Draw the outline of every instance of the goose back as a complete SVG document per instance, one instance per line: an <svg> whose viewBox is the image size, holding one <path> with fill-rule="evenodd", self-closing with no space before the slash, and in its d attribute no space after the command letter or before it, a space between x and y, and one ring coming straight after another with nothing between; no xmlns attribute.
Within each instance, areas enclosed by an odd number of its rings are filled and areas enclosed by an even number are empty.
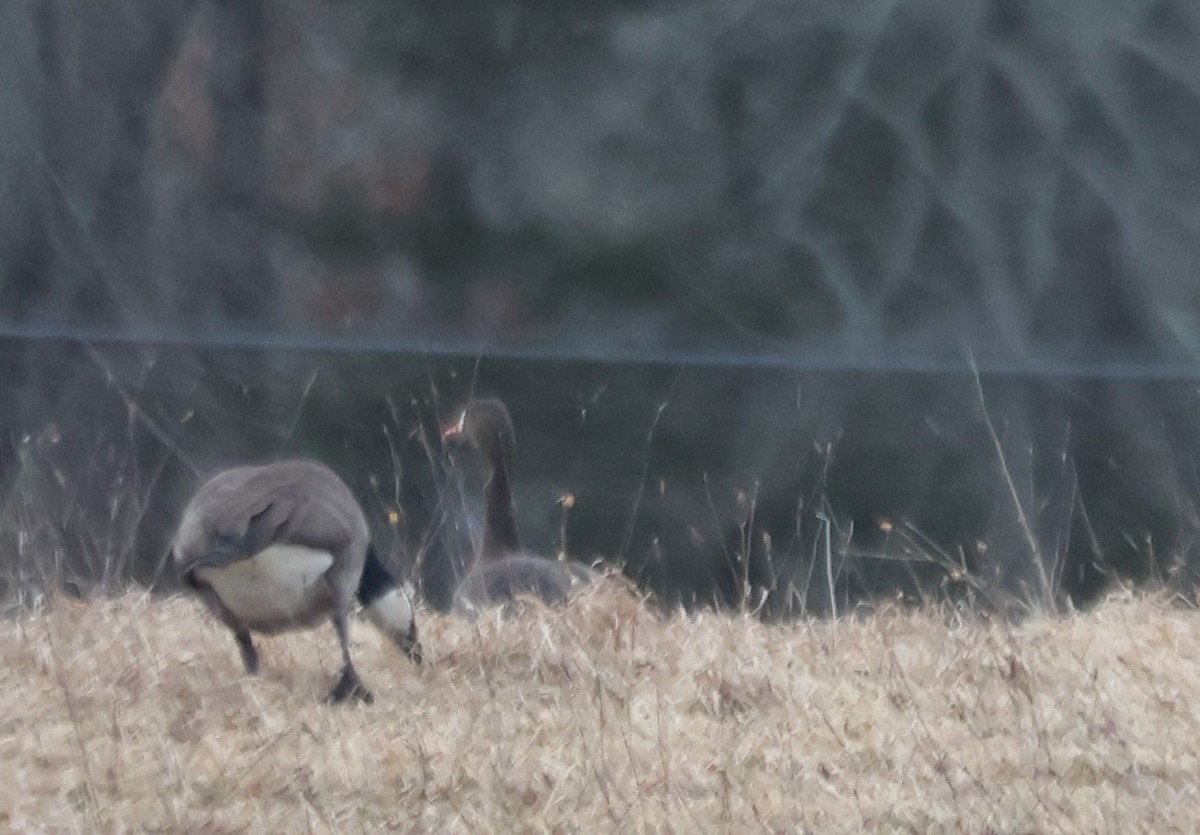
<svg viewBox="0 0 1200 835"><path fill-rule="evenodd" d="M513 554L477 564L465 577L459 587L461 602L478 603L510 600L522 596L533 596L548 604L555 605L566 602L573 590L591 580L593 574L584 567L573 563L553 561L539 556L527 554Z"/></svg>
<svg viewBox="0 0 1200 835"><path fill-rule="evenodd" d="M175 559L183 581L191 587L210 586L230 610L255 631L272 632L309 625L335 606L348 607L363 567L369 540L367 523L357 501L341 479L324 465L305 460L288 460L265 465L236 467L220 473L201 486L184 512L174 546Z"/></svg>

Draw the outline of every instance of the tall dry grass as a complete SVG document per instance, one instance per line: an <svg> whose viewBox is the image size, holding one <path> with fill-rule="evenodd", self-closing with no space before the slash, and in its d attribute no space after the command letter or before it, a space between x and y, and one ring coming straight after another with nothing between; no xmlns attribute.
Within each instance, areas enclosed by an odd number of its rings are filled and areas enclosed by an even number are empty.
<svg viewBox="0 0 1200 835"><path fill-rule="evenodd" d="M423 613L427 665L416 670L363 622L353 632L360 672L377 697L374 706L330 707L320 703L338 668L332 629L262 639L263 674L245 677L231 636L192 600L131 594L111 601L52 600L49 608L0 624L0 830L27 832L203 831L674 832L1194 832L1200 782L1200 636L1194 612L1172 607L1164 598L1119 595L1089 614L1009 625L886 608L865 619L768 625L749 617L708 614L662 618L614 583L593 588L561 612L532 608L506 620L491 614L474 622Z"/></svg>

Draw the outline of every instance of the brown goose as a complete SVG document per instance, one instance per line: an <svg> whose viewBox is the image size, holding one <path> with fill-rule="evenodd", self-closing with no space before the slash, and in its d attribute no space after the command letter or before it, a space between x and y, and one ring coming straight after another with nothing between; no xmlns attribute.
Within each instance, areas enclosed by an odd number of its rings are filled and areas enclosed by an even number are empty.
<svg viewBox="0 0 1200 835"><path fill-rule="evenodd" d="M481 548L471 569L458 586L455 604L461 609L471 610L483 605L510 601L521 595L535 596L547 604L558 604L566 601L573 589L592 580L594 573L579 564L551 560L522 551L513 511L510 483L515 463L515 434L510 414L502 401L493 398L468 401L456 421L442 431L445 442L467 442L485 459L488 473L484 488L486 510Z"/></svg>
<svg viewBox="0 0 1200 835"><path fill-rule="evenodd" d="M351 662L347 624L356 596L371 620L418 665L422 657L411 603L373 551L363 511L345 483L325 465L309 460L285 460L258 466L242 466L222 471L203 484L187 505L173 543L174 558L184 582L198 593L203 602L234 632L247 673L257 673L259 659L250 632L269 634L312 626L325 617L332 619L341 647L344 668L328 699L373 701Z"/></svg>

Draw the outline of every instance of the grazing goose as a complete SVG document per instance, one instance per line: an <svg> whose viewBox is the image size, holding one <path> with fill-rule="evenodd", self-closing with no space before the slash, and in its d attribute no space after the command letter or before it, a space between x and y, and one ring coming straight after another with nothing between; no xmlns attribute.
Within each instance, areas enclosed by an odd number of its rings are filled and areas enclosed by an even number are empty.
<svg viewBox="0 0 1200 835"><path fill-rule="evenodd" d="M324 464L305 460L285 460L258 466L241 466L222 471L203 484L187 505L173 543L174 558L184 582L197 592L206 605L234 632L247 673L256 674L259 662L250 632L273 633L311 626L327 616L332 620L341 648L344 668L328 700L373 700L352 665L347 624L356 595L371 620L418 665L422 655L410 602L371 548L367 523L358 502L344 482Z"/></svg>
<svg viewBox="0 0 1200 835"><path fill-rule="evenodd" d="M513 423L504 403L494 398L468 401L457 420L442 431L444 442L467 442L485 459L488 474L484 489L486 509L482 544L474 564L457 589L456 604L460 609L471 610L481 605L511 601L520 595L533 595L549 605L566 601L574 587L589 582L594 576L593 572L578 564L554 561L522 551L513 512L510 483L515 463L515 441Z"/></svg>

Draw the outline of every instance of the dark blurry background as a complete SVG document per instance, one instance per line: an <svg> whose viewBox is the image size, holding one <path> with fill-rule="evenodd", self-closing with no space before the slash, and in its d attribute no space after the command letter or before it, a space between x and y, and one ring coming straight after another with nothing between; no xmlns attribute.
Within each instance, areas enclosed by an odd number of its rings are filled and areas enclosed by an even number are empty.
<svg viewBox="0 0 1200 835"><path fill-rule="evenodd" d="M1190 593L1200 561L1200 469L1200 5L1190 0L707 1L215 0L25 0L0 5L0 594L12 597L48 581L81 591L140 582L173 587L168 540L187 496L213 468L248 459L303 453L333 463L362 497L387 558L441 607L466 552L478 501L472 469L440 449L436 428L471 392L505 397L518 424L518 518L530 547L611 562L668 602L759 606L765 614L825 613L880 596L964 598L998 609L1082 605L1115 581L1165 583Z"/></svg>

